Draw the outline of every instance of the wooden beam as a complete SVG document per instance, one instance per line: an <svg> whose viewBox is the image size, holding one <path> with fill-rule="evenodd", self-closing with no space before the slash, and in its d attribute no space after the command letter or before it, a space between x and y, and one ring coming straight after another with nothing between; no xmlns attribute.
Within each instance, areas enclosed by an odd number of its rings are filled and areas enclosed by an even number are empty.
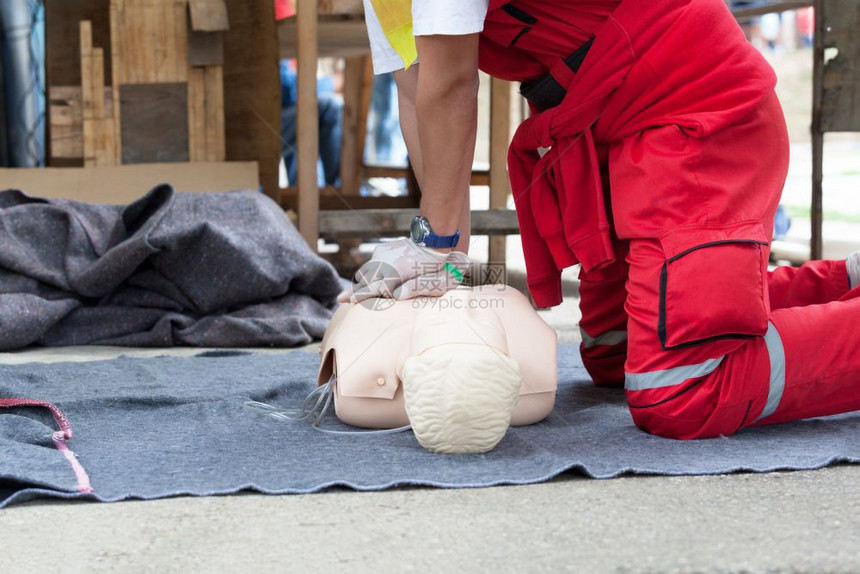
<svg viewBox="0 0 860 574"><path fill-rule="evenodd" d="M364 86L367 61L365 57L346 58L344 73L343 96L344 100L343 119L343 136L341 152L341 185L343 194L354 196L359 194L362 177L362 172L364 149L364 135L366 128L362 130L362 120L366 120L362 95Z"/></svg>
<svg viewBox="0 0 860 574"><path fill-rule="evenodd" d="M189 0L189 7L192 30L200 32L208 32L225 31L229 29L229 22L227 6L225 0Z"/></svg>
<svg viewBox="0 0 860 574"><path fill-rule="evenodd" d="M824 70L824 38L826 15L826 2L822 0L816 0L815 13L815 27L813 57L813 96L811 129L812 141L812 190L810 218L811 222L810 257L813 260L821 259L823 254L823 146L824 141L822 113Z"/></svg>
<svg viewBox="0 0 860 574"><path fill-rule="evenodd" d="M208 66L203 68L204 72L206 148L206 160L211 162L224 161L226 156L224 95L223 66Z"/></svg>
<svg viewBox="0 0 860 574"><path fill-rule="evenodd" d="M318 0L297 0L297 38L298 42L297 83L297 129L296 144L297 169L299 230L313 251L317 250L319 200L317 184L317 164L319 152L319 120L316 77L318 53L317 35L318 27L317 16Z"/></svg>
<svg viewBox="0 0 860 574"><path fill-rule="evenodd" d="M278 69L277 37L274 15L274 3L270 0L227 0L231 29L224 33L224 99L226 152L228 160L255 161L259 164L260 180L264 193L273 198L278 194L278 171L281 154L281 93Z"/></svg>
<svg viewBox="0 0 860 574"><path fill-rule="evenodd" d="M318 14L323 15L364 15L363 0L319 0Z"/></svg>
<svg viewBox="0 0 860 574"><path fill-rule="evenodd" d="M320 213L320 236L332 238L347 237L362 237L405 236L411 221L415 214L414 209L379 209L375 210L338 210L324 211ZM501 234L507 235L520 234L515 210L503 209L501 210L477 210L471 212L472 235Z"/></svg>
<svg viewBox="0 0 860 574"><path fill-rule="evenodd" d="M50 135L50 146L52 159L65 158L83 158L83 137L82 132L83 120L82 115L81 86L51 86L48 95Z"/></svg>
<svg viewBox="0 0 860 574"><path fill-rule="evenodd" d="M823 17L816 13L816 19L823 19L823 29L821 33L823 51L820 55L823 66L821 81L821 131L826 132L860 132L860 38L857 33L857 29L860 24L860 3L856 0L829 0L823 8Z"/></svg>
<svg viewBox="0 0 860 574"><path fill-rule="evenodd" d="M351 209L349 210L411 209L414 213L418 206L418 196L376 197L347 196L333 188L327 187L319 190L320 211ZM278 203L285 209L292 209L297 212L298 200L298 190L294 185L280 191Z"/></svg>
<svg viewBox="0 0 860 574"><path fill-rule="evenodd" d="M507 152L511 137L511 121L512 83L492 77L490 84L490 139L489 152L490 168L489 173L490 201L489 208L494 209L503 209L507 207L507 198L511 191L507 168ZM490 236L488 256L489 262L499 262L504 263L506 259L506 236Z"/></svg>
<svg viewBox="0 0 860 574"><path fill-rule="evenodd" d="M358 20L338 21L318 21L318 48L320 57L351 57L370 54L370 46L366 26L362 18ZM281 58L296 58L298 53L297 44L297 19L292 18L279 22L278 27L279 48Z"/></svg>
<svg viewBox="0 0 860 574"><path fill-rule="evenodd" d="M84 164L87 168L95 166L95 132L96 131L94 109L93 62L92 27L90 21L81 21L79 26L80 34L79 39L81 79L83 151Z"/></svg>
<svg viewBox="0 0 860 574"><path fill-rule="evenodd" d="M122 0L114 5L116 30L120 44L118 50L121 55L122 78L114 82L119 84L178 83L187 81L188 59L188 51L187 0L166 0L156 3L145 0Z"/></svg>
<svg viewBox="0 0 860 574"><path fill-rule="evenodd" d="M114 152L115 163L120 164L122 155L121 138L120 92L119 88L122 76L122 44L119 34L119 12L122 0L111 0L109 7L110 37L110 62L112 73L111 89L112 93L112 104Z"/></svg>
<svg viewBox="0 0 860 574"><path fill-rule="evenodd" d="M205 68L193 67L189 70L188 93L188 124L189 154L191 161L205 161L207 153L206 126L206 89Z"/></svg>

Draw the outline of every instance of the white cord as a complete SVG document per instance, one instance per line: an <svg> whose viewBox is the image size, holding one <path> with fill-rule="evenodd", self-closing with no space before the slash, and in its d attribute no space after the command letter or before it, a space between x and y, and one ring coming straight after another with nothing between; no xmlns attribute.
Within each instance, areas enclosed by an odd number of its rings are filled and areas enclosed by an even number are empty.
<svg viewBox="0 0 860 574"><path fill-rule="evenodd" d="M329 381L313 390L305 399L301 407L297 409L281 409L266 403L251 400L244 402L243 407L248 410L262 413L278 420L296 422L304 421L315 417L311 423L312 429L331 434L356 436L390 434L402 432L411 429L410 425L388 429L357 431L343 431L321 428L319 424L331 405L336 387L336 378L333 374Z"/></svg>

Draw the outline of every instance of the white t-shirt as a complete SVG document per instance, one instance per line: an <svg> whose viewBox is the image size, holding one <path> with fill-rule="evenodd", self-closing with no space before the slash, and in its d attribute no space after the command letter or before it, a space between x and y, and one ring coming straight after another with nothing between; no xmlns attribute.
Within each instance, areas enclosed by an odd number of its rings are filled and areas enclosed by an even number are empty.
<svg viewBox="0 0 860 574"><path fill-rule="evenodd" d="M432 35L464 35L482 32L489 0L412 0L413 29L415 36ZM391 46L383 31L371 4L370 0L363 0L375 74L381 74L403 69L405 63Z"/></svg>

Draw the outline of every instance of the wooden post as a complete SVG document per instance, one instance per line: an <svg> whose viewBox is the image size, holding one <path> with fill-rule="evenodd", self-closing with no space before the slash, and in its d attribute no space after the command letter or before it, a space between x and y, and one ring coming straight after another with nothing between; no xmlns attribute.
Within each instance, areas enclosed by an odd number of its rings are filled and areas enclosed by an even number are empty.
<svg viewBox="0 0 860 574"><path fill-rule="evenodd" d="M344 195L359 195L362 176L362 171L364 147L364 136L366 132L366 105L363 97L367 62L367 56L346 57L344 73L344 97L343 142L341 154L341 188Z"/></svg>
<svg viewBox="0 0 860 574"><path fill-rule="evenodd" d="M83 140L84 167L95 167L95 129L92 60L93 47L92 42L92 27L90 21L81 21L79 25L80 36L79 43L80 47L82 100L82 112L83 122L82 126Z"/></svg>
<svg viewBox="0 0 860 574"><path fill-rule="evenodd" d="M490 142L489 151L490 169L489 176L490 198L490 209L505 209L507 205L507 197L510 192L510 183L507 171L507 153L511 132L511 93L512 83L492 77L490 84L491 88L490 123ZM493 263L506 263L506 235L490 236L488 262Z"/></svg>
<svg viewBox="0 0 860 574"><path fill-rule="evenodd" d="M297 24L297 133L296 142L299 230L313 251L317 251L319 207L319 192L317 184L317 165L319 149L319 120L316 87L317 83L316 76L318 52L317 37L317 16L318 0L297 0L296 12Z"/></svg>
<svg viewBox="0 0 860 574"><path fill-rule="evenodd" d="M815 11L815 30L813 56L813 97L811 131L812 139L812 193L810 217L811 223L810 256L812 260L822 259L823 251L823 140L822 109L824 65L824 40L825 0L816 0Z"/></svg>
<svg viewBox="0 0 860 574"><path fill-rule="evenodd" d="M115 164L121 163L122 154L121 143L120 96L120 85L123 80L122 71L122 45L120 37L121 33L119 20L122 0L111 0L109 7L110 35L111 39L110 59L112 75L111 79L112 97L114 152Z"/></svg>

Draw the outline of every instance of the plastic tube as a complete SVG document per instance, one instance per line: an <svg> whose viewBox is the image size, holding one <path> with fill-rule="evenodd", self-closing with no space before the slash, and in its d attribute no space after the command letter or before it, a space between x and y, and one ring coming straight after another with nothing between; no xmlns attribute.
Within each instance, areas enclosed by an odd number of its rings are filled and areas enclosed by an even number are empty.
<svg viewBox="0 0 860 574"><path fill-rule="evenodd" d="M328 381L308 394L300 408L292 409L282 409L266 403L251 400L244 402L243 407L248 410L261 413L281 421L299 422L311 420L311 426L316 430L330 434L340 435L357 436L392 434L410 430L410 425L388 429L353 431L343 431L323 428L319 426L320 423L332 404L337 381L334 375Z"/></svg>

